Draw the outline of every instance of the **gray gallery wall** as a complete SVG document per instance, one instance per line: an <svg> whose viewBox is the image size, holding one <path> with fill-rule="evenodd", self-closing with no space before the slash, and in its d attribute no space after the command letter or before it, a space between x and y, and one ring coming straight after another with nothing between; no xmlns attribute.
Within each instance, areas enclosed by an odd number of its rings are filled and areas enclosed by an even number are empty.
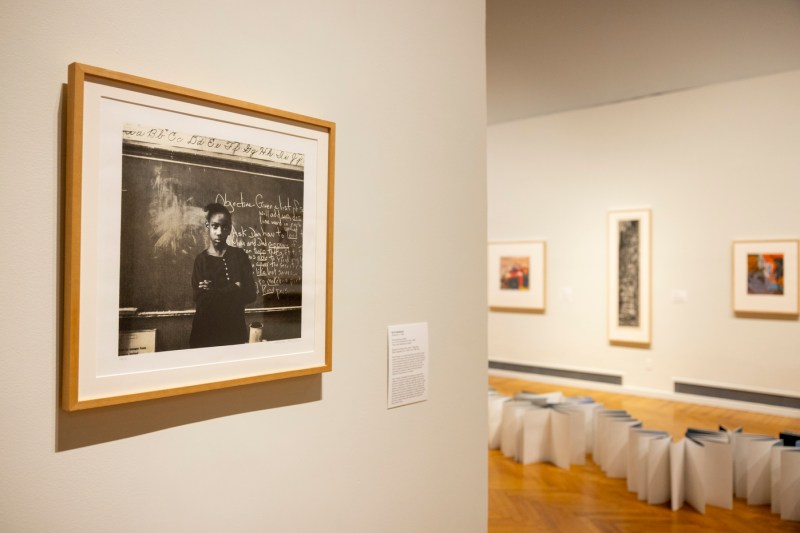
<svg viewBox="0 0 800 533"><path fill-rule="evenodd" d="M90 2L5 2L0 19L3 94L0 109L0 148L4 236L0 322L4 339L0 364L0 529L7 531L103 531L448 532L484 531L487 517L485 436L486 304L483 290L464 290L485 284L485 86L484 3L480 1L339 1L141 2ZM63 85L73 60L331 120L337 123L333 342L334 372L321 376L71 414L58 409L59 280L63 165ZM430 329L430 400L390 411L386 409L386 325L426 321Z"/></svg>

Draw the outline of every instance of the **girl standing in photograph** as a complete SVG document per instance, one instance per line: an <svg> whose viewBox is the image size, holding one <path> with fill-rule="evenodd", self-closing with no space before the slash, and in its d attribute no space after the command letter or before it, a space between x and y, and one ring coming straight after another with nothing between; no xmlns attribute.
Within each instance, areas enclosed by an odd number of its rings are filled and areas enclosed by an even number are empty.
<svg viewBox="0 0 800 533"><path fill-rule="evenodd" d="M228 245L227 241L232 229L232 214L220 203L213 203L205 206L206 218L205 226L210 240L210 245L195 258L191 281L196 309L189 344L191 348L228 345L244 343L248 341L248 333L244 315L244 306L256 299L256 290L251 263L247 255L242 249Z"/></svg>

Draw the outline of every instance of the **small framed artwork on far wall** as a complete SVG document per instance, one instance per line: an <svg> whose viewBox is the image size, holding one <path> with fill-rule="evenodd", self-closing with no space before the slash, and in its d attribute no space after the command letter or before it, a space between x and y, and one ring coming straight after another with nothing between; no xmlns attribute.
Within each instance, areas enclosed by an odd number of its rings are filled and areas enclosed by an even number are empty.
<svg viewBox="0 0 800 533"><path fill-rule="evenodd" d="M491 311L512 312L544 313L546 301L545 291L546 281L546 243L542 241L518 241L514 242L489 242L488 255L488 300Z"/></svg>
<svg viewBox="0 0 800 533"><path fill-rule="evenodd" d="M608 226L608 294L609 340L612 345L618 345L638 347L649 347L651 343L651 211L647 209L609 211Z"/></svg>
<svg viewBox="0 0 800 533"><path fill-rule="evenodd" d="M733 309L736 316L793 317L798 316L800 302L798 290L798 249L800 240L764 240L762 241L734 241L732 249L732 283Z"/></svg>

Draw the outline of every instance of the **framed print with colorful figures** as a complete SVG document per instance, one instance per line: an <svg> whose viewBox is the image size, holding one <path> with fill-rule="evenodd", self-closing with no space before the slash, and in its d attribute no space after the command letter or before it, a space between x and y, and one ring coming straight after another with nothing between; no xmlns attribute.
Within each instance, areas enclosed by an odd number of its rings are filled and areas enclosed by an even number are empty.
<svg viewBox="0 0 800 533"><path fill-rule="evenodd" d="M546 241L518 241L516 242L489 242L488 253L488 296L489 306L492 311L544 313L546 305Z"/></svg>

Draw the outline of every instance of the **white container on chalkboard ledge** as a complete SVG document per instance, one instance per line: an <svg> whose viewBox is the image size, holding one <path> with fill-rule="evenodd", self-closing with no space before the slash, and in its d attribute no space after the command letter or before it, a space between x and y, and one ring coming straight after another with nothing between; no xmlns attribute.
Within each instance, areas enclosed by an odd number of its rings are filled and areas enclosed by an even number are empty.
<svg viewBox="0 0 800 533"><path fill-rule="evenodd" d="M255 343L262 342L263 338L263 324L257 321L250 323L249 328L249 343Z"/></svg>

